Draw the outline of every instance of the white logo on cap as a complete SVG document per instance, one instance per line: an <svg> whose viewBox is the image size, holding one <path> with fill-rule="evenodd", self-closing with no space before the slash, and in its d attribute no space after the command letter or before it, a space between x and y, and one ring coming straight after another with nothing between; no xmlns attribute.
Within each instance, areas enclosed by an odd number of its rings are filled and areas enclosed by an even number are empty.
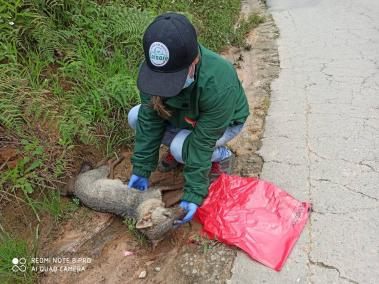
<svg viewBox="0 0 379 284"><path fill-rule="evenodd" d="M149 51L149 55L151 63L155 66L159 67L163 66L168 62L169 58L169 51L165 44L164 44L160 42L155 42L151 44Z"/></svg>

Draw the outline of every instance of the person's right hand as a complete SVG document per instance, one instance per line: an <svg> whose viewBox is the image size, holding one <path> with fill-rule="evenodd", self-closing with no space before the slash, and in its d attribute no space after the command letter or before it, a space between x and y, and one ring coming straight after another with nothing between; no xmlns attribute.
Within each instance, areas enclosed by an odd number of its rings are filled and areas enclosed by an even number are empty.
<svg viewBox="0 0 379 284"><path fill-rule="evenodd" d="M199 206L200 205L198 205L194 203L183 200L182 200L179 205L179 207L183 208L187 213L186 215L181 221L177 222L176 223L176 224L181 225L186 223L192 220Z"/></svg>
<svg viewBox="0 0 379 284"><path fill-rule="evenodd" d="M134 188L142 191L147 189L149 185L148 179L144 177L141 177L136 175L132 175L128 184L129 189L130 188Z"/></svg>

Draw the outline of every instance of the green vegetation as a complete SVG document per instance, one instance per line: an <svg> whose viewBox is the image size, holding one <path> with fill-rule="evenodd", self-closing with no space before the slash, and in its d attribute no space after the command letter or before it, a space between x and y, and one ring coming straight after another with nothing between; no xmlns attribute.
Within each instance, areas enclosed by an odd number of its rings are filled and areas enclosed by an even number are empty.
<svg viewBox="0 0 379 284"><path fill-rule="evenodd" d="M239 46L247 48L251 48L250 47L246 45L245 38L246 34L253 28L257 27L257 26L265 21L265 18L257 13L252 13L248 18L243 20L239 22L231 42L233 44L231 45Z"/></svg>
<svg viewBox="0 0 379 284"><path fill-rule="evenodd" d="M12 237L0 230L0 282L5 284L22 283L33 283L36 278L35 274L32 272L31 265L30 261L32 256L32 252L30 250L26 241L17 239ZM12 261L16 257L20 262L16 267Z"/></svg>
<svg viewBox="0 0 379 284"><path fill-rule="evenodd" d="M62 199L59 192L56 190L50 190L43 194L45 195L41 199L41 201L34 201L33 205L37 208L39 212L43 212L47 213L53 217L56 222L67 218L72 215L71 213L75 212L79 207L80 201L76 197L69 201Z"/></svg>

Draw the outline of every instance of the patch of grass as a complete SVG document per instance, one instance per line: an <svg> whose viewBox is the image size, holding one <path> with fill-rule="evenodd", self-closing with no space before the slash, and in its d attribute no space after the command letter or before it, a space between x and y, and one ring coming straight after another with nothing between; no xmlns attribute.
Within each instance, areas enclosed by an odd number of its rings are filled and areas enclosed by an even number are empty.
<svg viewBox="0 0 379 284"><path fill-rule="evenodd" d="M254 28L265 21L265 18L257 13L253 13L246 19L241 20L237 26L235 30L235 32L234 36L231 41L231 44L236 46L248 48L246 44L245 38L248 32L249 32Z"/></svg>
<svg viewBox="0 0 379 284"><path fill-rule="evenodd" d="M5 171L0 177L0 187L5 188L15 194L21 193L25 200L32 209L35 214L37 219L40 221L39 216L36 209L33 201L30 197L34 190L35 185L37 185L43 182L41 177L36 173L36 169L42 166L43 160L42 156L43 154L43 149L39 146L37 142L31 143L26 140L21 140L22 148L23 153L25 154L22 158L18 160L16 166Z"/></svg>
<svg viewBox="0 0 379 284"><path fill-rule="evenodd" d="M141 247L142 246L146 246L150 243L149 242L146 236L136 229L136 222L134 219L130 218L126 218L123 222L126 226L129 233L133 235Z"/></svg>
<svg viewBox="0 0 379 284"><path fill-rule="evenodd" d="M65 200L61 198L59 191L55 190L50 190L46 192L41 200L35 202L36 206L40 212L47 213L53 217L56 222L60 221L67 218L70 214L74 212L79 208L80 204L79 199L75 198L71 200Z"/></svg>
<svg viewBox="0 0 379 284"><path fill-rule="evenodd" d="M80 205L80 200L78 198L74 197L75 198L72 198L71 202L68 203L66 207L66 211L70 212L74 212L79 209Z"/></svg>
<svg viewBox="0 0 379 284"><path fill-rule="evenodd" d="M26 241L11 237L5 232L0 230L0 282L5 284L22 283L34 283L36 279L36 276L32 269L31 259L32 255L32 251L30 250ZM15 258L18 260L18 264L13 264L17 262Z"/></svg>
<svg viewBox="0 0 379 284"><path fill-rule="evenodd" d="M241 5L241 0L221 0L217 1L211 0L177 0L173 1L169 0L152 0L148 1L144 0L126 0L127 5L130 6L137 7L144 10L148 9L152 9L155 14L159 14L171 11L180 12L184 14L192 21L198 32L199 36L199 41L205 46L213 50L218 51L228 45L230 45L234 36L234 26L238 19Z"/></svg>

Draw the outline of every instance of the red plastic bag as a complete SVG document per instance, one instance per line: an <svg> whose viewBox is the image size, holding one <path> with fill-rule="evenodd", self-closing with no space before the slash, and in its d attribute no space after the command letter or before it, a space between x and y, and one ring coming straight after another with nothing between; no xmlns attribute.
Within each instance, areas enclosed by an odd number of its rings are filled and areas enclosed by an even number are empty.
<svg viewBox="0 0 379 284"><path fill-rule="evenodd" d="M254 259L275 270L280 271L302 231L307 221L311 207L309 203L298 201L283 190L268 182L253 178L244 178L237 176L230 176L223 174L210 186L209 193L202 206L197 210L196 217L203 225L203 233L212 239L216 239L227 244L237 246L246 252Z"/></svg>

